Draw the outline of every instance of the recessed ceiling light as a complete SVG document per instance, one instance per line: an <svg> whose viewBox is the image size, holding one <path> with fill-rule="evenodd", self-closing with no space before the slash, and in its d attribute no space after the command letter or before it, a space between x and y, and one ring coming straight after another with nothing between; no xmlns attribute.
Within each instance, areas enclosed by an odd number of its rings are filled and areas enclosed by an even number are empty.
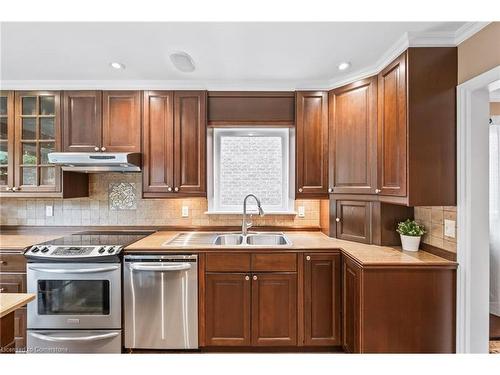
<svg viewBox="0 0 500 375"><path fill-rule="evenodd" d="M179 70L183 72L192 72L196 69L195 68L194 62L191 56L185 52L179 51L180 52L175 52L170 55L170 58L174 66Z"/></svg>
<svg viewBox="0 0 500 375"><path fill-rule="evenodd" d="M125 69L125 65L121 63L117 62L112 62L111 61L110 66L113 68L118 70L119 69Z"/></svg>
<svg viewBox="0 0 500 375"><path fill-rule="evenodd" d="M338 65L338 69L342 71L347 69L352 65L348 62L343 62Z"/></svg>

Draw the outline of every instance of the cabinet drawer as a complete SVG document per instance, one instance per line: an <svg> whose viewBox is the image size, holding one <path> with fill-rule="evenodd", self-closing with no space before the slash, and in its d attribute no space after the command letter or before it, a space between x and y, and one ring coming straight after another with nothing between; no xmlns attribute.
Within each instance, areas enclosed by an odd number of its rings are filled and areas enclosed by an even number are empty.
<svg viewBox="0 0 500 375"><path fill-rule="evenodd" d="M290 254L286 253L278 254L266 254L260 253L258 254L252 254L251 263L252 267L252 271L296 271L297 267L297 258L296 254Z"/></svg>
<svg viewBox="0 0 500 375"><path fill-rule="evenodd" d="M250 271L250 255L241 253L230 254L224 253L226 254L207 254L206 259L206 271L213 272L246 272Z"/></svg>
<svg viewBox="0 0 500 375"><path fill-rule="evenodd" d="M9 253L0 253L0 272L26 272L26 261L24 255L21 253L17 254Z"/></svg>
<svg viewBox="0 0 500 375"><path fill-rule="evenodd" d="M26 293L26 274L16 273L0 273L0 293Z"/></svg>

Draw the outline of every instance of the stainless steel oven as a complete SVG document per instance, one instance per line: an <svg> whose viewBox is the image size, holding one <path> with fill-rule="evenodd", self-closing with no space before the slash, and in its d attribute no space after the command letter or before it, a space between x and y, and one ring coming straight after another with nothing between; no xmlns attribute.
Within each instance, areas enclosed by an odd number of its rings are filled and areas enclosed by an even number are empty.
<svg viewBox="0 0 500 375"><path fill-rule="evenodd" d="M121 329L121 263L27 263L27 277L28 293L36 294L36 301L28 305L28 329Z"/></svg>

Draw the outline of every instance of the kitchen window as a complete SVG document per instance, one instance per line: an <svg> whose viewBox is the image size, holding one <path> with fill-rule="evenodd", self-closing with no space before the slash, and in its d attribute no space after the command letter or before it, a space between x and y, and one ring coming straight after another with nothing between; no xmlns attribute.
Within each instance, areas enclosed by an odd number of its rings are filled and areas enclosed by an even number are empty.
<svg viewBox="0 0 500 375"><path fill-rule="evenodd" d="M285 128L227 128L221 129L217 128L209 131L208 144L208 201L209 213L242 213L243 199L248 194L253 193L261 200L264 211L268 214L293 214L294 202L293 198L294 186L294 145L295 137L293 129ZM254 200L249 200L247 206L248 212L257 212Z"/></svg>

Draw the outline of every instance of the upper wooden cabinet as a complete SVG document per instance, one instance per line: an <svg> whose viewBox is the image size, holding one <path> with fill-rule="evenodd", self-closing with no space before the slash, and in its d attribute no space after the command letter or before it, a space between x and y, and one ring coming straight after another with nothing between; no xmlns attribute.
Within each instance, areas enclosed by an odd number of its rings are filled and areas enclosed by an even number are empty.
<svg viewBox="0 0 500 375"><path fill-rule="evenodd" d="M10 91L0 91L0 187L2 191L9 190L14 186L14 92Z"/></svg>
<svg viewBox="0 0 500 375"><path fill-rule="evenodd" d="M151 197L206 196L206 91L145 91L144 95L143 126L143 170L143 197Z"/></svg>
<svg viewBox="0 0 500 375"><path fill-rule="evenodd" d="M329 94L329 193L375 194L377 187L376 165L377 161L376 148L377 136L377 77L372 77L332 90Z"/></svg>
<svg viewBox="0 0 500 375"><path fill-rule="evenodd" d="M141 152L141 91L104 91L103 96L102 145L101 150L112 152Z"/></svg>
<svg viewBox="0 0 500 375"><path fill-rule="evenodd" d="M378 76L378 181L381 201L403 204L411 206L444 206L456 204L456 96L457 74L457 47L410 48L382 71Z"/></svg>
<svg viewBox="0 0 500 375"><path fill-rule="evenodd" d="M67 152L92 152L99 151L102 146L102 93L99 91L65 91L63 95L63 149Z"/></svg>
<svg viewBox="0 0 500 375"><path fill-rule="evenodd" d="M295 92L208 92L208 126L293 126L295 123Z"/></svg>
<svg viewBox="0 0 500 375"><path fill-rule="evenodd" d="M319 91L317 92L296 92L296 198L316 198L326 197L328 190L328 92Z"/></svg>
<svg viewBox="0 0 500 375"><path fill-rule="evenodd" d="M113 152L141 152L141 91L65 91L63 98L64 115L63 120L63 129L64 151L96 152L100 151Z"/></svg>

